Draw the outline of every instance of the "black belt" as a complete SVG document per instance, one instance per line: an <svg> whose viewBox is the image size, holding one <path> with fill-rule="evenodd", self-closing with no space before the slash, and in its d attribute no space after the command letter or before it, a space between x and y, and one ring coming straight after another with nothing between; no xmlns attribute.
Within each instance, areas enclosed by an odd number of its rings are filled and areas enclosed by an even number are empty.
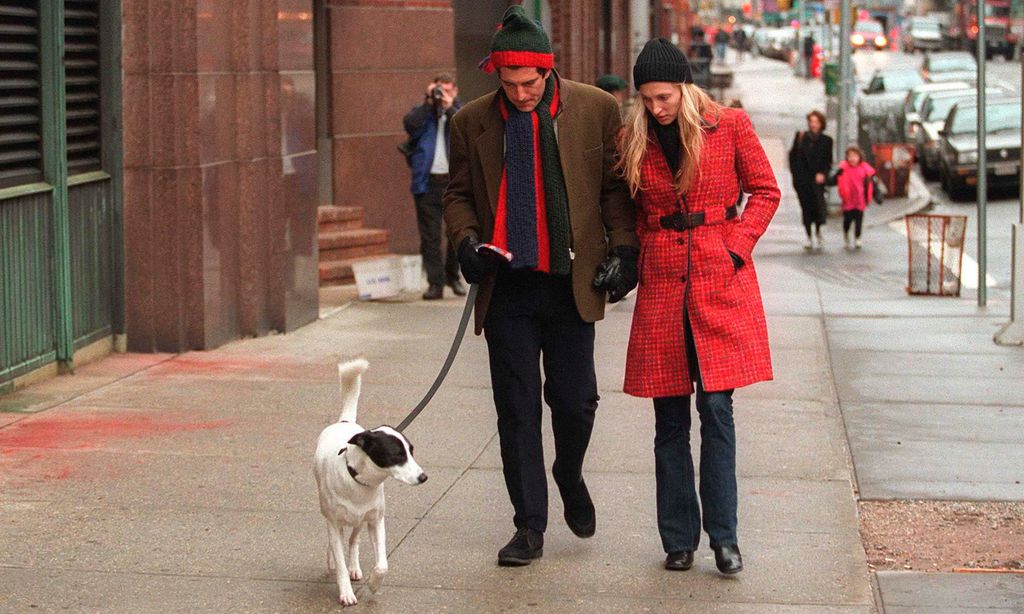
<svg viewBox="0 0 1024 614"><path fill-rule="evenodd" d="M717 211L709 217L705 211L688 214L682 212L678 212L668 215L660 216L658 219L660 227L667 230L673 230L678 232L707 224L711 224L718 223L738 217L738 209L736 205L734 205L724 208L723 214L716 215Z"/></svg>
<svg viewBox="0 0 1024 614"><path fill-rule="evenodd" d="M446 174L430 174L430 178L433 180L440 181L448 181L449 179L449 174L445 173Z"/></svg>

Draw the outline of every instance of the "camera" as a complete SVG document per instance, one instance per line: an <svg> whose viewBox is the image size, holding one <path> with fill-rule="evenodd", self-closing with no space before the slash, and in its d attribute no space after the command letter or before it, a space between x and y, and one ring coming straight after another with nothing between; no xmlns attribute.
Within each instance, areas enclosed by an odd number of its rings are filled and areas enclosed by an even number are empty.
<svg viewBox="0 0 1024 614"><path fill-rule="evenodd" d="M444 91L442 87L438 85L434 87L431 91L431 96L435 102L440 102L444 96Z"/></svg>

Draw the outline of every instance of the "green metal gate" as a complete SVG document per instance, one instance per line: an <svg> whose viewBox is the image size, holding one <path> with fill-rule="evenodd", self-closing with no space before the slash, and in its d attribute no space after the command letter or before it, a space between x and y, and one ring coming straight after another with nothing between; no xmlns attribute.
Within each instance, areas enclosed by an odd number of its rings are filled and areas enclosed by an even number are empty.
<svg viewBox="0 0 1024 614"><path fill-rule="evenodd" d="M54 361L70 368L74 350L118 331L121 326L120 273L120 194L121 160L116 118L120 112L119 54L120 4L115 0L0 0L0 286L0 388L17 376Z"/></svg>

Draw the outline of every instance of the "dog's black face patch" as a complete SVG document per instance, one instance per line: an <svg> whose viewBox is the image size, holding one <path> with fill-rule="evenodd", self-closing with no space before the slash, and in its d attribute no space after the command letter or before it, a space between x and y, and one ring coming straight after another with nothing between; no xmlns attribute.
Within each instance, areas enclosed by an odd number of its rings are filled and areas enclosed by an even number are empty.
<svg viewBox="0 0 1024 614"><path fill-rule="evenodd" d="M349 443L360 447L363 451L378 467L387 468L404 464L409 459L404 445L398 438L390 434L376 431L363 431L350 438Z"/></svg>

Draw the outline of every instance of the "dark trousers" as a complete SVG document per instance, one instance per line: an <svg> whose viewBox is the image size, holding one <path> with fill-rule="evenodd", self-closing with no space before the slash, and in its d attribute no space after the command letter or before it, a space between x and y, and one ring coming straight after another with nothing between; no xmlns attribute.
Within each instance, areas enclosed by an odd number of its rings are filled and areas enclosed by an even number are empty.
<svg viewBox="0 0 1024 614"><path fill-rule="evenodd" d="M517 528L527 527L544 532L547 525L548 496L542 440L542 396L550 408L555 452L552 474L561 493L571 493L582 479L582 466L590 438L599 399L594 366L594 325L581 319L576 308L570 278L539 273L502 271L498 277L484 324L505 482L514 510L513 522ZM541 382L541 363L544 371L543 388Z"/></svg>
<svg viewBox="0 0 1024 614"><path fill-rule="evenodd" d="M706 393L700 380L696 353L688 320L685 320L687 351L692 374L696 382L696 403L701 425L699 500L695 486L695 474L690 448L690 396L654 398L657 519L663 546L666 553L698 549L702 523L712 545L737 544L737 516L736 443L732 404L732 390Z"/></svg>
<svg viewBox="0 0 1024 614"><path fill-rule="evenodd" d="M448 183L448 175L431 175L426 193L414 195L420 239L420 252L430 285L442 286L459 278L459 265L453 246L448 242L446 257L442 258L441 246L442 242L442 195Z"/></svg>
<svg viewBox="0 0 1024 614"><path fill-rule="evenodd" d="M843 212L843 226L844 234L848 234L851 226L854 226L856 238L860 238L862 233L863 218L864 212L860 210L849 210Z"/></svg>

